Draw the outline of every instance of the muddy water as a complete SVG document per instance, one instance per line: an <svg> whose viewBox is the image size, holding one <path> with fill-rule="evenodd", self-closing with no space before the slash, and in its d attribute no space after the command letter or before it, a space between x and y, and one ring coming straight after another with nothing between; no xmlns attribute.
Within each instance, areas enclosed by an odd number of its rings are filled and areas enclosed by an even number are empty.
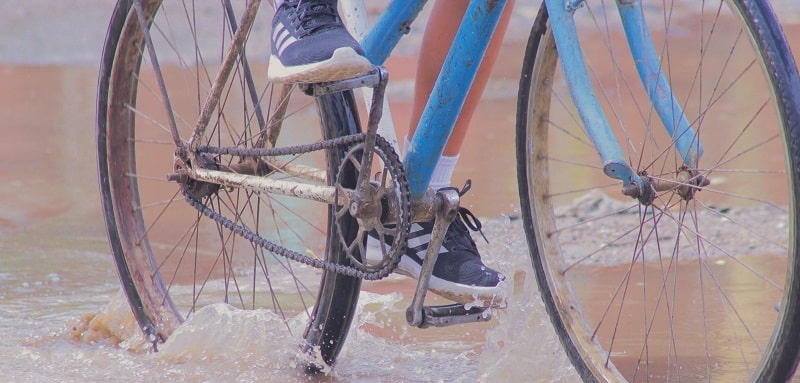
<svg viewBox="0 0 800 383"><path fill-rule="evenodd" d="M669 332L686 333L702 328L703 323L724 323L729 313L723 305L708 299L706 315L689 315L670 323L663 313L653 315L651 324L645 323L641 315L631 312L642 309L641 304L623 308L619 327L627 329L638 329L648 325L652 326L649 335L653 340L671 339L680 351L680 357L684 366L680 376L684 379L705 380L706 372L702 367L709 358L716 367L712 380L716 382L734 382L740 379L736 370L725 366L728 361L734 362L739 360L738 352L744 352L749 360L757 360L761 354L754 350L720 346L737 344L737 334L724 326L717 327L711 326L710 346L697 340L704 337L671 337ZM774 290L767 294L759 287L760 277L753 274L743 273L728 263L720 261L711 267L722 289L733 292L728 295L730 300L747 308L747 312L742 314L754 339L764 342L769 339L774 321L774 306L781 298L780 291ZM679 262L666 278L676 278L674 296L685 297L698 297L703 290L709 297L716 289L694 275L696 260L684 260ZM636 334L629 339L623 334L614 338L620 350L613 361L623 371L633 371L641 357L635 351L641 347L639 338ZM627 270L628 264L603 267L580 267L575 278L591 281L611 281ZM664 379L669 368L667 362L671 357L663 350L653 346L648 352L650 378L658 381L657 377ZM613 293L615 287L608 283L593 283L592 288L580 289L577 293L581 302L605 302ZM762 254L757 263L763 266L766 278L780 278L785 267L785 258ZM637 286L644 285L646 279L656 280L663 277L663 270L654 263L648 263L644 273L633 273L631 283ZM625 299L636 302L657 302L659 292L654 289L647 291L631 289ZM585 313L592 323L599 323L607 308L605 304L585 305ZM691 299L672 301L674 312L692 312L699 302ZM613 326L601 326L597 334L600 339L612 339ZM705 348L715 350L722 350L709 355ZM612 305L614 309L619 309L619 305ZM742 257L746 263L748 257Z"/></svg>
<svg viewBox="0 0 800 383"><path fill-rule="evenodd" d="M2 121L0 187L0 382L237 381L292 381L301 379L292 364L293 340L264 337L275 324L267 312L242 312L216 305L193 316L158 354L150 353L140 336L119 289L105 235L96 184L93 127L96 63L105 21L114 1L82 0L58 13L51 9L52 2L11 0L0 5L0 60L0 114ZM415 381L575 381L575 376L551 330L530 274L518 222L504 218L518 214L513 146L514 98L526 21L537 10L535 5L519 5L487 98L477 113L475 124L482 131L467 137L465 153L493 152L493 158L464 156L455 179L473 178L474 188L465 202L477 215L493 219L486 226L491 245L481 245L487 260L514 279L519 304L498 313L493 323L440 330L408 329L403 316L413 285L400 277L366 285L352 334L334 372L318 380L334 382ZM389 63L394 83L391 92L397 125L406 126L413 56L400 56ZM787 33L799 47L800 28L793 24ZM68 20L82 20L94 20L78 26ZM594 281L604 275L591 268ZM51 14L63 15L55 21Z"/></svg>
<svg viewBox="0 0 800 383"><path fill-rule="evenodd" d="M8 19L0 22L0 37L14 35L0 45L0 114L3 118L2 162L0 204L0 381L21 382L207 381L295 381L301 379L291 362L295 340L267 337L263 334L285 334L283 330L275 331L269 313L233 311L224 306L214 306L195 315L157 354L150 353L140 335L120 290L109 251L98 200L93 129L96 65L105 22L113 1L86 1L59 11L63 18L52 19L51 1L13 1L0 3L0 13ZM366 284L354 328L335 370L321 381L325 382L524 380L528 373L509 367L531 358L531 348L542 354L533 358L547 368L542 381L571 381L569 363L563 358L536 297L526 297L530 305L499 313L497 322L433 331L408 328L403 317L414 284L394 276L385 282ZM519 40L509 40L516 45L498 66L497 79L486 107L492 114L481 114L481 126L503 115L505 130L487 131L485 140L467 142L472 151L488 140L504 157L489 163L467 160L458 180L511 162L513 155L508 139L515 106L512 101L519 64ZM514 166L504 166L494 186L503 196L469 202L477 213L498 218L516 212ZM506 255L522 237L517 225L495 225L491 249L483 249L487 257L507 259L501 268L508 273L525 268L529 262L523 252ZM395 114L398 125L405 126L414 57L400 56L393 63ZM491 180L475 180L475 195L489 195ZM512 333L529 333L537 345L513 340ZM519 282L533 290L533 281L520 274ZM77 28L64 21L86 19L87 23ZM37 43L42 52L22 43L20 39ZM26 30L21 27L32 20L37 30Z"/></svg>

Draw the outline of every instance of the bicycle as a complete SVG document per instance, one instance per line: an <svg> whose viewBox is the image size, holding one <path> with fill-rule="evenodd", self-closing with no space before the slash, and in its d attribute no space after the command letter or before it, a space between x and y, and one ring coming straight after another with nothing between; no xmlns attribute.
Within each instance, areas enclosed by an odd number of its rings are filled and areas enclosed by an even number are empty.
<svg viewBox="0 0 800 383"><path fill-rule="evenodd" d="M774 13L766 1L640 3L634 0L618 1L619 18L612 18L606 2L545 0L533 24L524 58L518 98L516 144L521 213L537 282L550 319L573 365L585 381L716 380L786 381L793 375L800 351L797 188L800 136L800 77ZM459 205L457 193L427 191L431 159L440 154L475 71L474 59L480 58L505 1L473 1L444 68L448 81L438 81L425 113L404 163L389 141L377 135L387 77L380 67L362 77L335 83L280 87L265 83L263 65L250 65L268 43L256 36L269 23L255 22L259 0L234 8L232 4L179 4L150 0L119 0L110 22L101 65L98 92L98 154L101 194L110 243L122 284L140 326L155 350L185 318L210 302L272 310L290 334L301 337L312 371L334 363L348 332L362 280L388 276L402 253L409 221L437 219L433 245ZM361 43L376 67L383 63L426 1L392 1ZM490 312L483 307L423 307L425 288L436 255L430 253L407 315L410 325L427 327L489 320ZM351 89L373 88L365 134ZM370 229L389 239L379 259L364 252L364 239ZM586 285L596 262L614 283ZM320 119L312 119L312 98Z"/></svg>

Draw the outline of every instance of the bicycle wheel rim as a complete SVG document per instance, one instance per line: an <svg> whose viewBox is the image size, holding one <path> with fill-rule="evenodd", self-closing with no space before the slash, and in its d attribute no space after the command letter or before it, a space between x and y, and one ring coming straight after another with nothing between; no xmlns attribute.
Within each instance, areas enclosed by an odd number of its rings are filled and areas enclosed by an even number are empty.
<svg viewBox="0 0 800 383"><path fill-rule="evenodd" d="M175 145L170 136L163 95L159 92L156 79L158 71L149 58L131 1L119 1L110 24L102 61L98 94L98 154L101 194L110 243L124 289L142 330L154 345L167 339L183 320L209 303L226 303L240 308L268 310L281 324L274 329L285 332L313 356L309 367L316 369L333 364L342 346L354 314L361 280L298 265L256 246L198 212L185 202L178 185L164 180L173 169ZM150 28L182 139L188 138L216 70L234 33L227 14L219 4L181 4L176 2L144 1L142 6L152 24ZM292 200L254 192L222 189L199 199L207 206L268 240L345 265L349 260L339 241L327 241L333 229L329 208L312 201L301 205ZM248 70L241 58L237 63L209 126L207 144L221 146L249 146L256 140L260 125L248 80L256 79L258 103L268 120L281 104L278 88L265 84L265 59L248 50L253 63ZM342 93L319 99L316 113L313 98L291 100L282 123L296 131L279 137L278 144L305 143L312 139L337 137L361 132L352 93ZM332 182L347 151L345 147L287 160L296 164L311 164L333 175L319 182ZM340 223L343 238L355 235L347 219ZM355 173L345 171L337 181L343 184L354 183ZM220 158L218 162L230 166L236 159ZM270 176L290 179L289 175L275 173ZM212 16L216 29L208 26Z"/></svg>
<svg viewBox="0 0 800 383"><path fill-rule="evenodd" d="M574 147L565 147L564 142L571 142L574 146L591 147L579 122L565 110L573 106L562 107L571 102L568 92L563 90L558 59L550 37L546 11L543 6L532 31L523 67L518 114L518 137L517 142L520 189L525 227L541 292L550 316L571 360L586 381L682 381L721 380L742 381L749 378L760 381L764 379L771 381L791 376L797 354L796 346L786 346L794 341L786 336L788 330L796 328L798 319L792 309L797 300L795 249L797 245L797 195L795 183L797 164L793 155L796 151L795 133L797 126L791 122L797 114L797 85L791 81L780 81L775 78L783 72L789 80L796 71L793 60L785 58L779 47L786 47L776 23L773 35L757 29L753 20L766 20L765 24L776 22L767 5L758 2L746 4L739 2L705 3L665 5L670 11L670 16L655 17L655 24L666 24L667 20L676 23L666 39L651 27L659 52L667 76L674 76L673 84L682 80L679 74L690 73L688 83L698 70L685 70L682 63L692 61L675 52L669 53L664 47L674 47L679 35L694 36L705 44L695 43L694 47L701 45L710 50L707 37L704 41L699 36L709 36L708 29L704 29L705 33L699 33L691 28L709 28L716 24L716 36L742 36L742 46L737 50L749 50L755 71L742 71L741 66L736 69L733 58L724 64L704 61L703 73L729 73L713 76L712 83L725 84L721 88L731 89L718 98L714 105L705 109L707 115L720 113L713 107L727 103L725 96L736 94L736 86L744 78L761 86L760 90L751 90L747 94L760 94L758 105L769 104L771 118L775 120L776 131L764 133L763 126L770 125L760 120L763 116L746 107L736 111L738 120L723 126L729 127L734 138L714 136L710 127L703 130L702 126L720 126L718 122L693 120L691 108L686 106L697 102L697 93L675 84L675 93L700 136L706 148L705 161L711 160L715 165L706 167L706 172L719 174L726 170L730 172L737 169L728 162L727 169L719 158L731 159L714 152L716 147L736 148L736 134L742 134L740 123L759 127L761 137L773 137L772 145L779 144L776 149L756 148L754 143L749 150L769 158L777 158L779 171L764 172L758 175L748 174L746 180L761 176L762 180L752 182L762 185L773 173L777 187L764 188L773 192L778 187L783 195L782 203L776 204L781 214L779 231L770 226L770 235L781 234L776 265L766 266L768 256L756 258L754 254L728 253L721 257L710 252L693 257L681 257L696 264L694 272L701 270L706 274L704 289L717 290L715 299L711 293L698 294L706 301L696 306L708 308L705 318L692 325L680 324L680 316L693 312L702 318L702 310L683 309L677 288L684 293L691 284L682 277L688 275L686 262L664 263L667 271L650 270L653 266L635 256L634 247L642 254L644 236L635 233L626 246L620 245L621 233L604 235L597 232L604 230L609 232L627 218L617 213L628 210L633 219L648 221L648 213L652 218L658 215L651 212L640 214L637 202L628 203L618 197L621 184L597 177L595 184L581 184L576 179L591 179L590 171L602 174L595 152L589 149L586 162ZM635 71L619 69L622 65L629 69L629 59L624 40L610 39L619 30L605 25L606 17L618 19L615 14L607 14L602 10L610 7L613 13L613 4L593 3L576 12L576 18L584 17L582 26L578 20L580 39L594 41L593 46L587 45L583 48L598 95L610 120L618 137L628 147L646 142L653 146L659 141L655 138L633 139L627 140L617 124L622 120L618 98L642 100L644 112L628 112L634 114L653 115L652 120L646 120L638 125L628 123L629 129L644 129L652 124L654 129L663 130L647 102L647 96L629 89L634 85L641 86ZM697 193L695 199L709 206L715 202L719 208L716 216L732 221L738 212L753 219L755 208L737 202L714 200L708 194L720 194L726 188L740 192L731 196L743 198L742 185L746 183L727 180L727 186L723 180L715 179L707 189ZM734 303L735 299L745 299L730 291L731 286L713 279L731 272L717 269L738 269L740 274L760 275L754 278L760 281L752 289L753 295L770 304L753 306ZM654 164L653 158L661 158L660 166L677 163L674 159L668 161L663 159L663 150L639 147L636 155L624 149L635 170L647 170L652 174L665 174L665 167L654 173L653 167L636 166L640 164ZM605 49L613 45L615 54L623 64L601 65L596 51ZM583 206L572 202L577 196L599 187L612 189L608 194L593 199L585 197ZM763 233L732 233L718 224L714 229L735 237L738 243L746 237L764 237ZM626 248L627 261L611 261L610 247ZM712 297L732 318L712 318ZM740 322L738 338L720 330L714 333L702 329L736 327L730 322ZM765 313L767 325L756 326L750 325L752 317L746 317L752 312ZM678 24L682 16L685 21L689 16L706 15L705 10L714 10L714 18L695 18L693 22ZM718 246L719 237L703 236L705 232L700 232L701 244ZM747 268L772 267L770 277L764 277ZM621 298L625 293L638 296L642 304L627 303ZM649 4L645 15L648 21L653 21L647 13L657 13L662 4ZM724 358L720 355L725 348L739 352L742 356ZM602 274L602 280L590 285L579 280ZM575 228L587 226L579 220L592 223L597 230L580 232ZM608 77L612 77L610 91L597 85ZM738 346L743 338L757 346L748 349ZM702 343L699 349L689 352L686 343ZM685 11L688 5L706 6L702 10ZM593 204L597 211L592 215L584 209ZM758 335L740 335L755 327ZM694 328L688 335L681 335L685 328L679 326ZM719 5L728 5L727 11L716 12ZM737 51L728 44L726 49L715 47L720 51ZM741 145L735 151L740 157L745 156ZM633 72L630 84L621 79ZM568 237L573 242L583 242L582 246L570 246ZM662 258L668 261L676 259L669 253ZM558 181L551 179L565 174L570 176ZM654 335L656 331L665 329L667 335ZM731 57L731 53L719 54L723 60ZM751 165L737 170L755 170L755 166ZM749 113L757 114L757 118L741 117ZM565 257L571 252L578 254L570 260ZM730 73L735 73L740 80L731 80ZM764 205L765 198L751 198ZM617 302L613 308L609 297L615 297ZM677 269L683 270L680 279L676 279ZM594 289L594 295L587 295L586 289ZM774 308L780 301L781 311L777 312ZM663 349L657 346L660 341L667 344ZM602 266L585 266L592 261ZM560 208L572 204L572 211ZM713 94L712 87L708 87L706 95ZM644 231L655 235L655 228ZM589 37L582 33L593 33L594 40ZM742 261L746 256L757 260ZM632 336L633 329L642 335ZM686 240L686 234L675 236ZM574 270L581 268L585 271L581 274ZM665 249L676 249L672 246L664 245ZM571 192L575 192L570 198L564 198ZM628 327L618 324L628 321ZM680 339L692 336L696 337L690 340ZM715 19L715 23L701 22ZM586 275L586 271L599 273ZM725 45L716 40L715 45ZM708 133L712 138L703 139ZM614 325L608 325L609 317ZM726 24L733 19L734 24ZM734 243L728 238L726 243ZM623 338L619 333L627 333ZM674 212L673 217L681 216ZM730 25L738 27L731 30ZM613 76L602 76L609 73Z"/></svg>

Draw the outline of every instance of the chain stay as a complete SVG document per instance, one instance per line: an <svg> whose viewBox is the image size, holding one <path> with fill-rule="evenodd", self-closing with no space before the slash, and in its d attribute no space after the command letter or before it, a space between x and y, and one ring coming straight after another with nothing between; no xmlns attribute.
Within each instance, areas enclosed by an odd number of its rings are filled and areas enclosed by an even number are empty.
<svg viewBox="0 0 800 383"><path fill-rule="evenodd" d="M389 275L396 266L395 262L388 264L383 269L372 271L365 271L353 266L343 265L312 257L284 247L266 239L244 226L234 222L218 213L200 201L190 196L187 191L182 190L185 200L202 214L247 240L268 251L294 261L331 272L367 280L379 280ZM276 148L250 148L199 146L197 150L201 153L206 153L239 156L256 156L261 157L299 154L342 146L348 146L365 141L366 134L360 133L322 141L314 143ZM394 150L388 141L377 135L376 145L381 146L383 150ZM402 164L394 157L397 162L390 165L402 173Z"/></svg>

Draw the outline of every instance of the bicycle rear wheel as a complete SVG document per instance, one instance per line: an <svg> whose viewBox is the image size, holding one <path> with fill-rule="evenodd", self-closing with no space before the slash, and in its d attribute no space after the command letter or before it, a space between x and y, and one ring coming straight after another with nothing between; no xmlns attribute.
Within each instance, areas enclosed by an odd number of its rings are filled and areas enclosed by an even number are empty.
<svg viewBox="0 0 800 383"><path fill-rule="evenodd" d="M773 12L764 1L648 1L643 9L663 70L692 127L697 131L705 150L697 171L712 181L687 199L678 194L680 188L659 192L649 207L622 195L620 182L607 178L568 93L544 5L532 30L525 57L519 94L517 140L518 175L524 224L541 293L552 322L574 366L586 381L786 381L794 372L800 344L800 271L798 267L798 168L800 157L800 85L795 65ZM614 2L590 1L574 12L579 38L597 96L633 169L656 179L674 180L684 171L671 139L648 100L630 56Z"/></svg>
<svg viewBox="0 0 800 383"><path fill-rule="evenodd" d="M263 336L296 338L313 357L312 368L332 365L344 342L354 314L362 280L296 263L241 236L241 232L223 224L219 217L289 250L348 266L348 252L341 243L354 240L359 231L355 219L344 214L335 225L334 210L327 204L267 193L201 183L195 188L165 178L176 171L176 143L169 126L174 120L182 142L189 139L232 40L243 4L236 4L233 20L224 2L146 1L142 1L159 66L151 59L132 1L119 1L110 23L100 71L97 128L101 195L109 239L122 283L139 325L154 346L166 340L183 321L206 305L224 303L243 309L266 309L279 325L269 327L277 333ZM282 86L266 82L270 8L263 7L249 35L253 46L238 57L210 121L202 145L242 148L265 147L262 127L281 121L284 130L276 139L276 146L290 146L362 132L351 92L339 93L312 99L304 96L291 99L281 96ZM353 188L357 178L358 165L347 148L337 148L270 159L288 167L265 172L264 177L290 181L304 175L286 170L291 165L323 170L315 175L318 183ZM235 169L252 156L217 155L204 157L215 168ZM188 189L212 214L199 213L182 194ZM158 76L164 77L167 96L159 89Z"/></svg>

